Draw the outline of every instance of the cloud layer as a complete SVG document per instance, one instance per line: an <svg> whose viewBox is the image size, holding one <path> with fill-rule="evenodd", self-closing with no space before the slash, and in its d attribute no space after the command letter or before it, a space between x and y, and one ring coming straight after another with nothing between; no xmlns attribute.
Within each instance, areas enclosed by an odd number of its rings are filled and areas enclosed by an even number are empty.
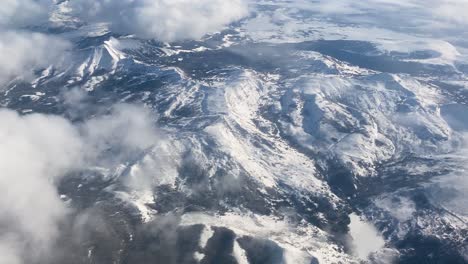
<svg viewBox="0 0 468 264"><path fill-rule="evenodd" d="M13 111L5 109L0 110L0 189L0 264L31 263L31 259L47 262L47 258L59 233L59 223L64 220L69 210L61 200L57 191L56 183L67 174L90 166L103 165L114 165L132 153L140 152L153 145L158 139L158 134L148 111L136 106L126 105L119 105L110 113L81 124L73 124L61 117L41 114L22 116ZM143 177L150 177L154 175L139 175Z"/></svg>
<svg viewBox="0 0 468 264"><path fill-rule="evenodd" d="M70 47L69 43L61 39L39 33L11 31L2 32L0 29L0 87L4 83L16 77L20 76L27 80L31 79L33 75L33 70L46 67L52 64L58 65L62 62L65 53Z"/></svg>
<svg viewBox="0 0 468 264"><path fill-rule="evenodd" d="M155 39L163 41L171 41L183 39L197 39L208 33L220 30L226 25L242 18L247 14L247 8L243 0L232 0L230 1L218 0L111 0L79 0L71 2L71 6L75 15L88 22L107 22L113 32L125 34L133 34L140 38Z"/></svg>
<svg viewBox="0 0 468 264"><path fill-rule="evenodd" d="M46 67L52 64L59 64L62 59L65 52L69 47L68 42L57 37L50 36L45 34L30 32L27 28L33 26L38 26L47 22L53 4L53 0L6 0L2 2L0 9L0 90L5 83L19 76L28 80L33 76L33 71L39 68Z"/></svg>
<svg viewBox="0 0 468 264"><path fill-rule="evenodd" d="M247 15L247 6L243 0L226 1L222 0L155 0L75 0L64 4L69 6L71 14L86 23L107 23L110 29L116 33L134 35L140 38L164 41L170 41L190 39L198 39L209 33L221 30L228 24L240 19ZM50 65L55 65L62 59L69 45L66 41L44 34L34 33L24 30L33 27L47 25L49 19L53 14L56 3L52 0L5 0L0 9L0 87L10 80L20 75L25 78L31 77L33 70Z"/></svg>
<svg viewBox="0 0 468 264"><path fill-rule="evenodd" d="M53 5L53 0L3 0L0 10L0 27L22 27L34 24L36 25L47 21L49 13Z"/></svg>
<svg viewBox="0 0 468 264"><path fill-rule="evenodd" d="M83 143L77 132L72 125L62 118L35 114L29 116L21 117L13 111L1 109L0 114L0 168L1 172L0 177L0 254L2 259L0 263L22 263L26 255L30 258L43 258L58 234L57 224L65 215L67 211L57 194L54 183L68 171L80 165Z"/></svg>

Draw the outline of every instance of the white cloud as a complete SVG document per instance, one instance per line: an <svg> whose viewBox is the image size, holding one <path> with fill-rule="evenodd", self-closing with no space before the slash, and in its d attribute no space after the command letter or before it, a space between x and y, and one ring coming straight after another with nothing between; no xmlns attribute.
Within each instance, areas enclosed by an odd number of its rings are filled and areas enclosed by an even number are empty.
<svg viewBox="0 0 468 264"><path fill-rule="evenodd" d="M54 2L51 0L3 0L0 9L0 27L20 27L27 26L33 24L37 25L39 23L47 21L49 12L51 7Z"/></svg>
<svg viewBox="0 0 468 264"><path fill-rule="evenodd" d="M22 262L21 258L20 257L21 255L19 251L18 253L18 246L15 244L16 242L14 238L10 237L4 238L6 237L1 237L0 244L0 264L21 264Z"/></svg>
<svg viewBox="0 0 468 264"><path fill-rule="evenodd" d="M81 124L73 124L61 117L49 115L37 114L21 116L12 110L0 109L0 181L0 264L29 263L31 259L46 260L59 234L59 223L64 220L69 210L61 200L57 191L56 183L69 173L91 166L108 164L114 165L133 154L143 151L155 144L159 135L155 128L149 112L140 107L127 105L118 105L109 114L98 117ZM153 174L141 174L140 177L154 177Z"/></svg>
<svg viewBox="0 0 468 264"><path fill-rule="evenodd" d="M69 2L74 15L89 23L102 22L108 23L111 30L117 33L137 35L137 37L167 41L171 41L183 39L198 39L208 33L220 30L226 25L242 18L247 14L247 8L243 0L226 1L222 0L159 0L155 1L145 0L75 0ZM65 41L49 35L23 31L32 26L39 26L46 24L52 14L55 1L51 0L5 0L0 7L0 86L14 78L20 76L29 80L32 76L33 70L51 65L59 64L70 45ZM18 29L22 29L21 33Z"/></svg>
<svg viewBox="0 0 468 264"><path fill-rule="evenodd" d="M39 68L46 67L52 64L59 64L63 57L64 52L71 46L64 40L49 35L38 33L33 33L25 29L31 26L39 26L48 21L49 15L54 2L53 0L4 0L0 6L0 87L10 80L19 76L28 80L33 76L33 71Z"/></svg>
<svg viewBox="0 0 468 264"><path fill-rule="evenodd" d="M412 218L414 212L416 212L416 206L413 201L405 197L400 197L396 200L393 196L385 197L385 196L380 198L375 199L374 202L376 206L386 211L401 222L409 220Z"/></svg>
<svg viewBox="0 0 468 264"><path fill-rule="evenodd" d="M468 0L441 0L439 1L433 1L434 5L430 5L427 1L425 4L431 11L434 16L446 20L444 21L453 22L463 25L468 25L468 16L465 14L468 9Z"/></svg>
<svg viewBox="0 0 468 264"><path fill-rule="evenodd" d="M183 39L197 39L208 33L220 30L226 25L242 18L247 15L247 7L243 0L233 0L229 1L221 0L76 0L71 3L74 13L85 21L90 22L105 22L109 23L111 30L117 33L129 34L133 34L141 38L156 39L163 41L171 41Z"/></svg>
<svg viewBox="0 0 468 264"><path fill-rule="evenodd" d="M52 64L58 65L62 62L65 53L69 46L68 42L58 38L38 33L11 31L2 32L0 29L0 85L10 80L19 76L27 80L32 78L34 70L39 68L46 67Z"/></svg>
<svg viewBox="0 0 468 264"><path fill-rule="evenodd" d="M371 253L376 252L380 250L385 246L385 242L375 227L371 224L365 221L355 214L351 214L350 217L351 221L350 226L350 234L353 240L352 244L354 248L354 254L365 261Z"/></svg>
<svg viewBox="0 0 468 264"><path fill-rule="evenodd" d="M82 145L81 139L73 126L62 118L35 114L23 117L9 110L0 110L0 172L0 238L0 252L10 252L10 259L17 259L12 262L25 261L26 256L36 258L42 257L52 245L54 238L58 235L57 224L65 215L67 210L59 198L53 183L71 168L75 168L80 165ZM20 255L13 254L16 250Z"/></svg>
<svg viewBox="0 0 468 264"><path fill-rule="evenodd" d="M92 119L86 122L81 129L84 137L88 138L88 148L92 148L97 153L103 153L109 150L114 151L125 158L133 152L145 150L150 147L158 140L159 136L153 121L148 110L137 106L125 104L115 106L110 114Z"/></svg>
<svg viewBox="0 0 468 264"><path fill-rule="evenodd" d="M183 39L198 39L206 34L220 30L225 26L244 17L248 14L246 1L242 0L233 0L229 1L219 0L74 0L67 3L72 9L72 14L89 23L100 22L108 23L113 32L125 34L132 34L142 38L157 39L163 41L171 41ZM37 26L47 22L52 14L56 0L4 0L0 8L0 28L18 28L30 26Z"/></svg>

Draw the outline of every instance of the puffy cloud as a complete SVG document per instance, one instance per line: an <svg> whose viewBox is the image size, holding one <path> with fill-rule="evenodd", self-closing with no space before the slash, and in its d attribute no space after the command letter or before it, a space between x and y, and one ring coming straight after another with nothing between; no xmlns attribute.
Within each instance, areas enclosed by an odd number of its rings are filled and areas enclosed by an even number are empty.
<svg viewBox="0 0 468 264"><path fill-rule="evenodd" d="M35 258L43 257L51 246L54 239L58 234L57 224L68 211L59 198L53 182L61 178L67 171L80 165L82 142L77 132L72 125L62 118L35 114L23 117L9 110L0 110L0 168L1 172L0 177L0 250L2 255L9 252L10 258L6 263L22 263L19 261L27 261L26 257Z"/></svg>
<svg viewBox="0 0 468 264"><path fill-rule="evenodd" d="M80 18L85 22L107 22L113 32L125 34L133 34L141 38L156 39L164 41L170 41L184 39L197 39L208 33L220 30L226 25L242 18L247 15L247 4L242 0L234 0L228 1L218 0L90 0L74 0L67 3L72 9L72 14ZM40 24L46 22L51 14L56 1L50 0L5 0L0 9L0 27L16 28Z"/></svg>
<svg viewBox="0 0 468 264"><path fill-rule="evenodd" d="M52 0L4 0L0 7L0 88L6 82L16 77L20 76L26 79L32 78L34 70L54 64L59 64L63 57L63 55L70 45L65 41L59 38L39 33L35 33L25 30L31 26L37 26L47 22L50 13L54 3Z"/></svg>
<svg viewBox="0 0 468 264"><path fill-rule="evenodd" d="M2 32L0 29L0 87L5 82L18 76L21 76L26 79L30 79L33 75L33 71L36 69L46 67L52 64L58 65L62 62L65 53L69 46L68 42L58 38L38 33L11 31Z"/></svg>
<svg viewBox="0 0 468 264"><path fill-rule="evenodd" d="M104 153L108 151L114 151L113 159L116 159L115 154L120 154L124 159L136 152L147 149L153 145L160 137L155 127L148 110L137 106L125 104L122 104L115 107L110 114L92 119L86 122L81 129L83 134L88 140L88 148L92 148L95 153Z"/></svg>
<svg viewBox="0 0 468 264"><path fill-rule="evenodd" d="M132 154L143 151L155 144L159 135L155 128L149 112L140 107L125 105L118 105L108 114L100 116L80 124L73 124L64 118L50 115L36 114L22 116L13 111L5 109L0 110L0 190L0 264L32 263L33 258L36 262L47 261L59 232L59 225L66 217L69 210L61 200L55 184L68 174L90 166L109 164L113 165ZM149 177L154 175L141 175L141 177Z"/></svg>
<svg viewBox="0 0 468 264"><path fill-rule="evenodd" d="M350 234L352 238L352 246L354 250L354 254L365 261L371 253L376 252L380 250L385 246L385 242L375 227L371 224L365 221L355 214L351 214L350 217L351 221L350 226Z"/></svg>
<svg viewBox="0 0 468 264"><path fill-rule="evenodd" d="M85 21L90 22L105 22L109 23L111 30L118 33L129 34L133 34L141 38L156 39L163 41L171 41L183 39L197 39L208 33L220 30L226 25L242 18L247 14L247 7L243 0L233 0L229 1L219 0L76 0L71 3L74 13Z"/></svg>
<svg viewBox="0 0 468 264"><path fill-rule="evenodd" d="M159 0L155 1L149 0L75 0L68 3L72 9L72 14L89 23L100 22L108 23L111 30L117 33L132 34L142 38L155 39L163 41L171 41L183 39L197 39L208 33L220 30L226 25L243 17L247 14L247 8L243 0L226 1L222 0ZM0 6L0 86L6 82L20 75L24 78L31 78L33 70L53 64L58 65L69 45L66 41L48 35L23 31L19 33L17 30L45 24L53 12L56 0L7 0Z"/></svg>

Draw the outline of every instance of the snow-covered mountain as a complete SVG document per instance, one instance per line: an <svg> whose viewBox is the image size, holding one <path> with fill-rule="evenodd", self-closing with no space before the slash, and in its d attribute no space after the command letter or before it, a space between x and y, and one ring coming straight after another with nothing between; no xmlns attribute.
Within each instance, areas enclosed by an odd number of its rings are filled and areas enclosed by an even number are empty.
<svg viewBox="0 0 468 264"><path fill-rule="evenodd" d="M466 263L468 259L466 152L468 67L464 46L448 39L405 33L392 28L359 26L334 15L327 19L320 12L309 9L316 4L300 1L263 1L252 3L250 16L202 39L166 43L113 32L103 23L86 23L72 15L66 0L55 5L53 17L40 29L72 43L64 62L36 69L32 80L18 78L4 85L0 98L0 105L28 115L32 112L65 117L90 141L96 137L107 144L92 149L99 162L76 169L57 183L59 195L71 212L60 228L57 250L61 252L48 259L49 263L399 263ZM126 143L107 140L107 128L90 129L93 120L108 119L115 106L123 104L139 105L151 114L150 122L159 129L156 138L131 150L123 150ZM110 138L129 130L133 117L124 116L124 124L111 122ZM139 137L138 133L132 135L129 145Z"/></svg>

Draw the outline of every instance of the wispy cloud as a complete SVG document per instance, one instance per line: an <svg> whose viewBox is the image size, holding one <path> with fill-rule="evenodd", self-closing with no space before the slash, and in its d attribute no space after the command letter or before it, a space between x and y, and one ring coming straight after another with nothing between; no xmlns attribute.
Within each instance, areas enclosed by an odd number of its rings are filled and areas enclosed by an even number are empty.
<svg viewBox="0 0 468 264"><path fill-rule="evenodd" d="M32 24L36 25L43 22L47 21L51 7L53 6L54 2L53 0L3 0L0 10L0 27L5 27L16 28L28 26Z"/></svg>
<svg viewBox="0 0 468 264"><path fill-rule="evenodd" d="M39 68L46 67L52 64L59 64L69 46L67 41L45 34L31 32L28 28L32 26L37 26L47 22L53 5L55 1L49 0L7 0L2 2L0 9L0 88L8 81L19 76L28 80L33 76L33 71Z"/></svg>
<svg viewBox="0 0 468 264"><path fill-rule="evenodd" d="M66 52L70 47L69 43L59 38L38 33L11 31L2 32L0 29L0 86L11 79L21 76L24 80L30 80L33 76L34 70L47 67L52 64L58 66L62 61Z"/></svg>

